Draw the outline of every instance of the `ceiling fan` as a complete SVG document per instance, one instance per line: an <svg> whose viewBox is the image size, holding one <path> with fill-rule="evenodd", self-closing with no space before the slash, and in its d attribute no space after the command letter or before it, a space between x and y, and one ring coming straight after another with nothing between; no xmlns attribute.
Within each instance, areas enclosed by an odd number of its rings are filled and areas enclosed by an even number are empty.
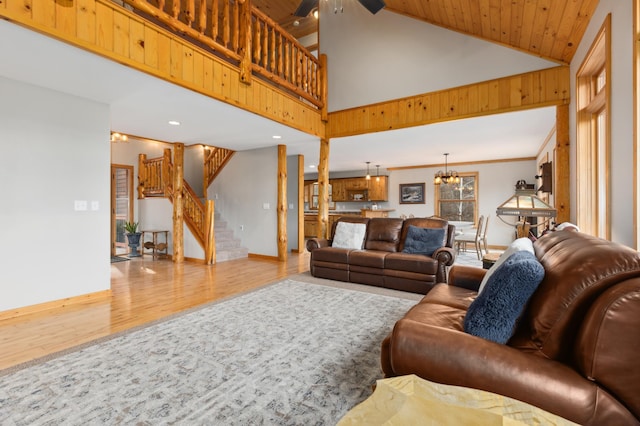
<svg viewBox="0 0 640 426"><path fill-rule="evenodd" d="M313 9L318 7L318 0L302 0L293 15L300 17L304 17L308 16ZM370 12L374 14L386 6L384 0L357 0L363 6Z"/></svg>

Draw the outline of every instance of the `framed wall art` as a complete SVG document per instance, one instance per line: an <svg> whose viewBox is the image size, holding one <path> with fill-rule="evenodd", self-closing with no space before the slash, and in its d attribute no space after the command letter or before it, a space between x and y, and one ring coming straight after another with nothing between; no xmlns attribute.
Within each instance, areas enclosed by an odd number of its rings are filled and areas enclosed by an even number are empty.
<svg viewBox="0 0 640 426"><path fill-rule="evenodd" d="M411 183L409 184L399 184L399 204L425 204L425 183Z"/></svg>

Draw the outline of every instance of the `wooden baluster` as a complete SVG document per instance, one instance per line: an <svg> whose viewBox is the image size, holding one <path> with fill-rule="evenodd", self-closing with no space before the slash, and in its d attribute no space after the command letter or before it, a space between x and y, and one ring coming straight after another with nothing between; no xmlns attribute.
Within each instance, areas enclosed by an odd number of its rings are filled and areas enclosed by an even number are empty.
<svg viewBox="0 0 640 426"><path fill-rule="evenodd" d="M240 15L239 32L238 37L240 42L239 53L241 57L240 64L240 79L243 83L250 84L252 76L251 51L252 38L251 9L251 4L250 0L246 0L240 4Z"/></svg>
<svg viewBox="0 0 640 426"><path fill-rule="evenodd" d="M291 79L291 75L290 77L291 69L290 65L291 59L291 43L288 41L286 41L285 48L285 77L284 75L285 80L289 81L290 83Z"/></svg>
<svg viewBox="0 0 640 426"><path fill-rule="evenodd" d="M261 34L261 25L260 21L256 18L254 35L253 39L254 51L253 60L256 64L260 64L261 46L260 40Z"/></svg>
<svg viewBox="0 0 640 426"><path fill-rule="evenodd" d="M269 29L268 24L265 20L264 25L264 32L262 38L262 66L266 69L268 69L268 47Z"/></svg>
<svg viewBox="0 0 640 426"><path fill-rule="evenodd" d="M178 19L178 18L180 11L181 0L173 0L172 14L173 18Z"/></svg>
<svg viewBox="0 0 640 426"><path fill-rule="evenodd" d="M162 170L162 181L161 183L165 198L170 195L171 185L171 149L167 148L163 151Z"/></svg>
<svg viewBox="0 0 640 426"><path fill-rule="evenodd" d="M213 200L207 200L205 207L206 211L205 216L205 264L210 265L215 263L216 250L215 243L215 238L214 227L215 223L214 218L215 217L214 202Z"/></svg>
<svg viewBox="0 0 640 426"><path fill-rule="evenodd" d="M207 16L207 4L206 0L200 0L199 5L198 15L199 19L198 21L199 31L202 34L204 34L206 30Z"/></svg>
<svg viewBox="0 0 640 426"><path fill-rule="evenodd" d="M189 26L191 26L195 19L195 0L186 0L187 2L185 13L185 17Z"/></svg>
<svg viewBox="0 0 640 426"><path fill-rule="evenodd" d="M277 73L276 56L276 41L277 35L275 29L275 27L272 27L271 36L270 43L271 41L270 54L271 58L269 67L271 72L276 73Z"/></svg>
<svg viewBox="0 0 640 426"><path fill-rule="evenodd" d="M230 0L225 0L223 8L223 44L225 47L229 47L230 31L230 21L229 23L230 15Z"/></svg>
<svg viewBox="0 0 640 426"><path fill-rule="evenodd" d="M232 49L234 52L238 52L239 46L239 29L240 21L239 23L240 17L240 8L238 3L234 1L233 12L233 20L232 25L233 23L232 36Z"/></svg>
<svg viewBox="0 0 640 426"><path fill-rule="evenodd" d="M278 55L277 74L281 77L283 77L283 38L281 34L278 34Z"/></svg>
<svg viewBox="0 0 640 426"><path fill-rule="evenodd" d="M212 39L217 40L219 36L219 15L218 11L219 9L219 5L218 0L212 0L211 20L212 22Z"/></svg>
<svg viewBox="0 0 640 426"><path fill-rule="evenodd" d="M159 10L164 11L165 4L165 0L158 0L158 8Z"/></svg>

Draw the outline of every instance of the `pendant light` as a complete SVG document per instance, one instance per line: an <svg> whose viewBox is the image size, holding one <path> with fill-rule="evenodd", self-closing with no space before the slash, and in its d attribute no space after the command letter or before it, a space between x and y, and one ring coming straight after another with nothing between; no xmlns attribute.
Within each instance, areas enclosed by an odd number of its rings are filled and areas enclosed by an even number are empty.
<svg viewBox="0 0 640 426"><path fill-rule="evenodd" d="M365 179L368 180L372 179L371 178L370 171L369 167L370 163L369 161L366 162L367 166L367 171Z"/></svg>
<svg viewBox="0 0 640 426"><path fill-rule="evenodd" d="M378 182L380 181L380 177L379 172L380 165L376 165L377 173L376 177L376 181Z"/></svg>

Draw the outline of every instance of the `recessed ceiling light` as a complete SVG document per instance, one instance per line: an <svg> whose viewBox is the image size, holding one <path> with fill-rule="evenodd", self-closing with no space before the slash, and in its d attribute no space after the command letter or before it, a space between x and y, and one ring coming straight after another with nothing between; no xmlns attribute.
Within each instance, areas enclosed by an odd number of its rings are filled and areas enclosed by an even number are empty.
<svg viewBox="0 0 640 426"><path fill-rule="evenodd" d="M280 139L283 137L279 135L273 135L272 138L275 139Z"/></svg>
<svg viewBox="0 0 640 426"><path fill-rule="evenodd" d="M315 165L309 165L309 168L315 168Z"/></svg>
<svg viewBox="0 0 640 426"><path fill-rule="evenodd" d="M168 124L176 126L179 126L181 123L179 121L175 120L170 120L168 123Z"/></svg>

